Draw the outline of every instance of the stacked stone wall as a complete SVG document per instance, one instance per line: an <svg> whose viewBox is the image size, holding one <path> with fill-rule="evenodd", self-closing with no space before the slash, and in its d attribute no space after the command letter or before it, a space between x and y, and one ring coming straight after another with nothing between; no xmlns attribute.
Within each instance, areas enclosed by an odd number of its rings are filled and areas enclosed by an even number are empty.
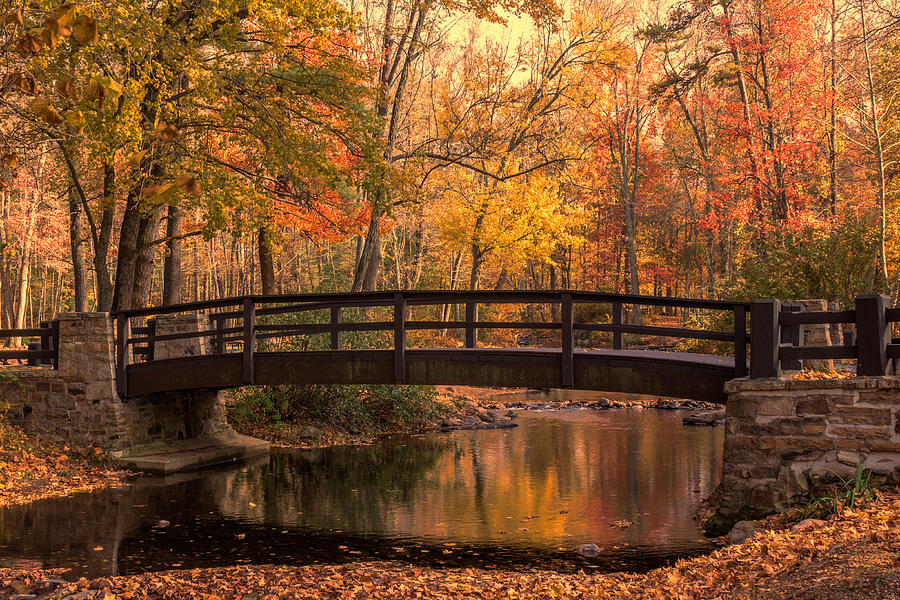
<svg viewBox="0 0 900 600"><path fill-rule="evenodd" d="M725 388L729 394L724 453L723 478L719 491L720 502L715 518L723 525L738 518L756 517L802 503L827 493L835 483L855 476L858 464L880 476L898 479L900 467L900 377L861 377L844 380L741 379L729 382ZM707 523L710 528L717 529L717 523Z"/></svg>
<svg viewBox="0 0 900 600"><path fill-rule="evenodd" d="M220 392L208 390L159 394L147 397L121 398L116 391L113 323L107 313L68 313L60 315L59 370L48 367L7 367L0 370L0 406L5 408L8 418L29 432L75 443L89 443L113 450L120 450L219 433L228 429L223 398ZM178 333L206 328L203 314L159 319L157 334ZM206 349L195 339L160 342L160 350L168 357L198 354Z"/></svg>

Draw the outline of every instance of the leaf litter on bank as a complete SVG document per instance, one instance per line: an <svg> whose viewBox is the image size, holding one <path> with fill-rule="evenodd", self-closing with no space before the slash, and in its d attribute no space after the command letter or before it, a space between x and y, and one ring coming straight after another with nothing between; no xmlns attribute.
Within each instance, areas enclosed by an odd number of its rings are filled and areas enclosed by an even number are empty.
<svg viewBox="0 0 900 600"><path fill-rule="evenodd" d="M347 600L388 598L397 600L459 598L486 599L542 599L547 598L652 600L705 599L877 600L900 597L900 496L895 492L856 510L845 509L831 520L801 528L764 531L742 544L725 547L707 556L678 561L675 565L642 574L563 574L547 571L516 571L463 568L438 569L393 562L364 562L355 564L295 566L264 565L168 571L69 583L44 596L51 599L166 600L201 597L208 600L321 599ZM0 569L0 600L28 590L30 583L49 576L47 572Z"/></svg>
<svg viewBox="0 0 900 600"><path fill-rule="evenodd" d="M0 507L31 502L43 498L68 495L77 492L89 491L121 483L129 473L111 469L105 464L106 452L93 447L76 448L61 444L43 441L26 434L19 428L0 421Z"/></svg>

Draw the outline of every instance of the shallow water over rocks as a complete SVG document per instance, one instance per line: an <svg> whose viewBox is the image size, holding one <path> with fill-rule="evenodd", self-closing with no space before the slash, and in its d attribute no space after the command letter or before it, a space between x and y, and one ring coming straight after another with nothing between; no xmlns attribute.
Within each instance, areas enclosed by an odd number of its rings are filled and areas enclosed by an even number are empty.
<svg viewBox="0 0 900 600"><path fill-rule="evenodd" d="M643 570L711 548L691 518L701 499L713 491L721 471L722 428L682 428L680 412L621 409L603 410L574 409L549 412L521 412L517 428L390 436L368 446L275 451L271 457L249 464L164 478L141 478L124 487L0 510L0 565L23 564L73 568L72 576L136 573L141 571L254 563L303 563L393 559L432 565L520 568ZM582 544L596 544L597 551L575 552Z"/></svg>

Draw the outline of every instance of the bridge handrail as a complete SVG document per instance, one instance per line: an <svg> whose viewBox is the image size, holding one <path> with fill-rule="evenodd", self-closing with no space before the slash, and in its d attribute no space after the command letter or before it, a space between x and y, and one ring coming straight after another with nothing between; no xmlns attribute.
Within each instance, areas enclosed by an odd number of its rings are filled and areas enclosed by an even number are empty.
<svg viewBox="0 0 900 600"><path fill-rule="evenodd" d="M31 349L23 350L15 349L0 350L0 360L8 360L13 359L20 360L25 359L31 364L52 364L54 368L58 367L59 320L41 322L38 328L12 328L0 329L0 339L35 338L41 339L39 349Z"/></svg>
<svg viewBox="0 0 900 600"><path fill-rule="evenodd" d="M461 291L447 290L412 290L406 291L394 290L390 291L344 293L314 293L287 295L246 295L206 301L201 301L151 308L129 309L112 312L113 316L137 317L154 315L207 310L243 305L245 300L250 299L256 304L274 304L297 303L300 311L306 303L320 302L331 306L341 304L348 306L361 306L363 302L370 302L369 306L390 306L396 293L401 293L406 297L408 305L480 303L560 303L562 293L570 293L576 302L610 303L619 302L628 305L660 306L697 309L728 310L740 305L749 310L750 302L698 299L598 292L562 290L558 291L528 290ZM311 307L307 310L316 310L323 307Z"/></svg>
<svg viewBox="0 0 900 600"><path fill-rule="evenodd" d="M224 354L228 342L242 342L242 358L245 383L252 383L256 340L310 334L331 333L331 350L341 349L341 333L353 331L393 331L395 375L397 382L405 382L405 359L407 330L432 330L465 329L465 348L476 348L477 329L537 329L561 331L562 382L564 387L572 387L574 379L575 331L597 331L613 333L613 349L624 349L623 333L731 342L735 347L735 376L746 375L747 345L750 339L746 331L746 315L750 303L596 292L523 290L473 291L417 290L327 294L251 295L153 308L118 311L114 315L117 321L117 376L123 389L129 352L154 361L155 343L194 338L214 338L216 354ZM625 305L639 305L733 311L735 326L734 332L627 324L623 321ZM548 322L499 321L478 321L477 306L481 304L550 304L559 306L559 320ZM157 335L155 320L146 321L148 326L134 329L134 338L128 331L132 318L209 310L220 311L209 314L215 329ZM410 320L408 306L465 304L465 320ZM331 323L277 324L256 323L259 316L313 311L331 310ZM376 306L393 307L393 319L389 321L361 322L341 322L341 308L367 308ZM612 323L575 323L575 304L612 304ZM231 328L225 326L229 319L242 321Z"/></svg>

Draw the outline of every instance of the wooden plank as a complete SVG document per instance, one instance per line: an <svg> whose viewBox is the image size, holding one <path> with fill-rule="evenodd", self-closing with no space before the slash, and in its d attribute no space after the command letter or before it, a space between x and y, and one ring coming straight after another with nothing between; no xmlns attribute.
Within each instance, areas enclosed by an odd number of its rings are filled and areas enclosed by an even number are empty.
<svg viewBox="0 0 900 600"><path fill-rule="evenodd" d="M779 320L782 325L827 324L833 324L856 323L856 313L852 310L843 310L841 311L820 311L798 312L789 312L783 311L780 315Z"/></svg>
<svg viewBox="0 0 900 600"><path fill-rule="evenodd" d="M887 348L891 341L891 329L886 317L886 311L890 300L886 295L863 295L856 298L858 364L856 373L861 376L877 376L888 375L893 369L887 355Z"/></svg>
<svg viewBox="0 0 900 600"><path fill-rule="evenodd" d="M735 367L735 377L739 378L747 375L747 345L746 322L746 308L742 305L735 305L734 316L734 345Z"/></svg>
<svg viewBox="0 0 900 600"><path fill-rule="evenodd" d="M751 309L751 367L750 374L751 378L778 377L781 373L781 363L779 359L779 348L781 336L779 317L781 310L781 301L774 299L752 301Z"/></svg>
<svg viewBox="0 0 900 600"><path fill-rule="evenodd" d="M574 388L574 320L573 299L571 293L562 293L561 316L561 326L562 330L561 341L561 375L562 383L561 387L566 388Z"/></svg>
<svg viewBox="0 0 900 600"><path fill-rule="evenodd" d="M24 328L20 329L0 329L0 338L29 337L36 337L45 335L48 331L44 328Z"/></svg>
<svg viewBox="0 0 900 600"><path fill-rule="evenodd" d="M406 319L406 300L402 293L399 292L394 295L394 353L393 357L394 369L394 379L396 384L402 384L406 382L406 363L405 359L406 343L406 331L405 327Z"/></svg>
<svg viewBox="0 0 900 600"><path fill-rule="evenodd" d="M52 350L0 350L0 359L52 359L54 355Z"/></svg>
<svg viewBox="0 0 900 600"><path fill-rule="evenodd" d="M857 347L841 345L833 346L793 346L783 345L779 351L779 355L782 361L789 360L814 360L821 359L828 360L857 358Z"/></svg>
<svg viewBox="0 0 900 600"><path fill-rule="evenodd" d="M256 381L254 376L255 326L255 304L253 299L249 297L244 299L243 308L243 339L242 362L242 380L244 384L251 385Z"/></svg>

